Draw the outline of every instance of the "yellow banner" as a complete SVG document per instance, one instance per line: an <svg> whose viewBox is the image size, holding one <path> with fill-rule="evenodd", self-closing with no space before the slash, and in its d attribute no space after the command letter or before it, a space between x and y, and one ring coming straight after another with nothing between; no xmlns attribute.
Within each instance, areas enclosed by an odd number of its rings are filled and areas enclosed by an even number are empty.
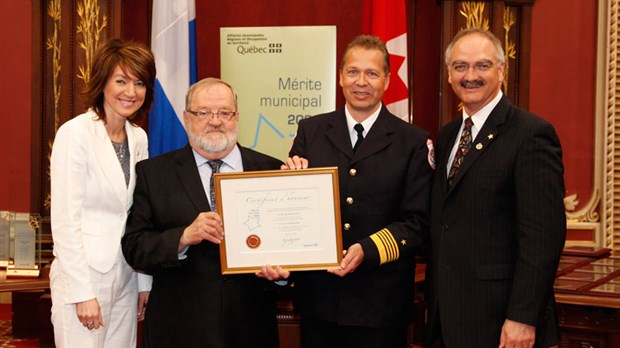
<svg viewBox="0 0 620 348"><path fill-rule="evenodd" d="M336 68L336 26L299 26L297 27L254 27L220 28L221 68L221 78L232 85L238 91L239 101L239 134L238 139L240 144L283 160L287 158L297 127L297 123L302 119L318 114L335 110Z"/></svg>

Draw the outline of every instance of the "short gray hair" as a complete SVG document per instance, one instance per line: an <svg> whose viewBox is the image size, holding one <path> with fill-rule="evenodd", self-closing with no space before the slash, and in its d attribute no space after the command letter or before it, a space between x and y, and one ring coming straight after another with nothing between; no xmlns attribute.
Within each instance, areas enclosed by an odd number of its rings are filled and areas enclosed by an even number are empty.
<svg viewBox="0 0 620 348"><path fill-rule="evenodd" d="M235 106L235 111L238 111L238 107L237 94L235 89L231 85L227 83L222 80L215 78L205 78L193 84L189 89L186 94L185 101L185 110L189 110L189 104L192 99L195 92L204 88L219 84L227 86L233 93Z"/></svg>
<svg viewBox="0 0 620 348"><path fill-rule="evenodd" d="M505 55L500 40L491 32L487 30L479 28L468 28L462 30L456 34L450 43L447 47L445 53L445 62L446 66L449 66L451 62L452 52L453 48L457 41L466 36L476 34L481 35L488 39L492 43L495 48L496 52L496 58L499 64L505 64Z"/></svg>

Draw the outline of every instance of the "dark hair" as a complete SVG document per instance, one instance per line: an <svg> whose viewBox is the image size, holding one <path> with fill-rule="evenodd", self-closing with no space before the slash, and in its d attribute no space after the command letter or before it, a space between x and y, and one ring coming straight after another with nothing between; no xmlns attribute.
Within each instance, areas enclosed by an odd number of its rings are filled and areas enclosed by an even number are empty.
<svg viewBox="0 0 620 348"><path fill-rule="evenodd" d="M377 50L381 52L383 56L384 64L384 71L386 75L390 73L390 66L389 53L386 47L384 42L378 37L370 35L359 35L350 42L347 47L342 57L340 68L341 71L344 66L346 57L350 50L354 48L360 47L369 50Z"/></svg>
<svg viewBox="0 0 620 348"><path fill-rule="evenodd" d="M85 99L84 103L86 108L92 108L99 118L106 122L106 117L104 107L104 96L103 92L108 81L117 66L120 67L125 74L129 73L134 75L144 83L146 87L146 93L143 105L140 108L130 119L134 123L145 117L149 111L153 100L155 79L156 75L155 59L149 48L142 44L134 42L117 39L111 39L99 47L95 53L90 74L90 78L86 84L82 94Z"/></svg>

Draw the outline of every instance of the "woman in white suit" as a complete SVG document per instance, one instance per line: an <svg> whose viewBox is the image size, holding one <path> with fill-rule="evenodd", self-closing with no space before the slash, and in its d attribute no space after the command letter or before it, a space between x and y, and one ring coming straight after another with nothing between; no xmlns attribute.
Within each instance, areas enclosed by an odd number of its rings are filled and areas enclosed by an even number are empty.
<svg viewBox="0 0 620 348"><path fill-rule="evenodd" d="M132 202L136 176L134 170L135 164L149 155L146 133L134 123L147 114L153 99L156 69L152 52L145 45L114 39L102 45L95 54L89 80L84 91L88 111L64 123L56 133L51 158L51 222L55 258L51 265L50 280L53 321L56 347L111 347L115 348L136 347L138 320L143 319L150 288L150 277L136 272L127 264L120 249L120 241L125 229L126 218Z"/></svg>

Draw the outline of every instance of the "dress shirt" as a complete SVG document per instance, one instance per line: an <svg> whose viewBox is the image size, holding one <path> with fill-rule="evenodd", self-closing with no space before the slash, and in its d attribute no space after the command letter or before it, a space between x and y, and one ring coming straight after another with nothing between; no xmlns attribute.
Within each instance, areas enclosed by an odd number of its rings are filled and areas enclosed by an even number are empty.
<svg viewBox="0 0 620 348"><path fill-rule="evenodd" d="M200 176L204 191L206 195L210 205L212 204L209 192L210 192L210 178L212 173L212 169L206 162L210 160L202 156L193 149L192 150ZM220 168L220 172L224 173L229 172L243 172L243 167L241 155L239 148L236 145L228 155L221 159L223 163ZM186 253L190 246L187 246L178 253L178 259L182 260L187 257Z"/></svg>
<svg viewBox="0 0 620 348"><path fill-rule="evenodd" d="M198 167L201 180L204 190L210 205L212 204L211 199L209 194L210 190L210 179L212 172L212 168L206 163L210 159L205 158L192 149L197 167ZM220 168L220 173L237 172L242 172L243 168L241 154L239 149L236 145L228 155L221 159L223 162Z"/></svg>
<svg viewBox="0 0 620 348"><path fill-rule="evenodd" d="M372 114L362 122L358 122L353 118L348 109L348 104L345 107L345 112L347 124L347 127L349 131L352 147L354 146L356 142L358 137L357 132L354 128L355 124L361 123L364 129L363 134L364 138L366 137L372 126L377 119L379 114L381 110L381 106Z"/></svg>
<svg viewBox="0 0 620 348"><path fill-rule="evenodd" d="M503 94L500 90L494 99L486 105L473 115L468 115L463 107L463 114L462 123L449 157L448 160L448 164L446 167L446 175L448 175L458 148L459 143L464 126L464 122L466 118L471 117L473 124L471 132L472 140L472 145L475 141L478 133L482 128L487 119L492 111L502 98Z"/></svg>

